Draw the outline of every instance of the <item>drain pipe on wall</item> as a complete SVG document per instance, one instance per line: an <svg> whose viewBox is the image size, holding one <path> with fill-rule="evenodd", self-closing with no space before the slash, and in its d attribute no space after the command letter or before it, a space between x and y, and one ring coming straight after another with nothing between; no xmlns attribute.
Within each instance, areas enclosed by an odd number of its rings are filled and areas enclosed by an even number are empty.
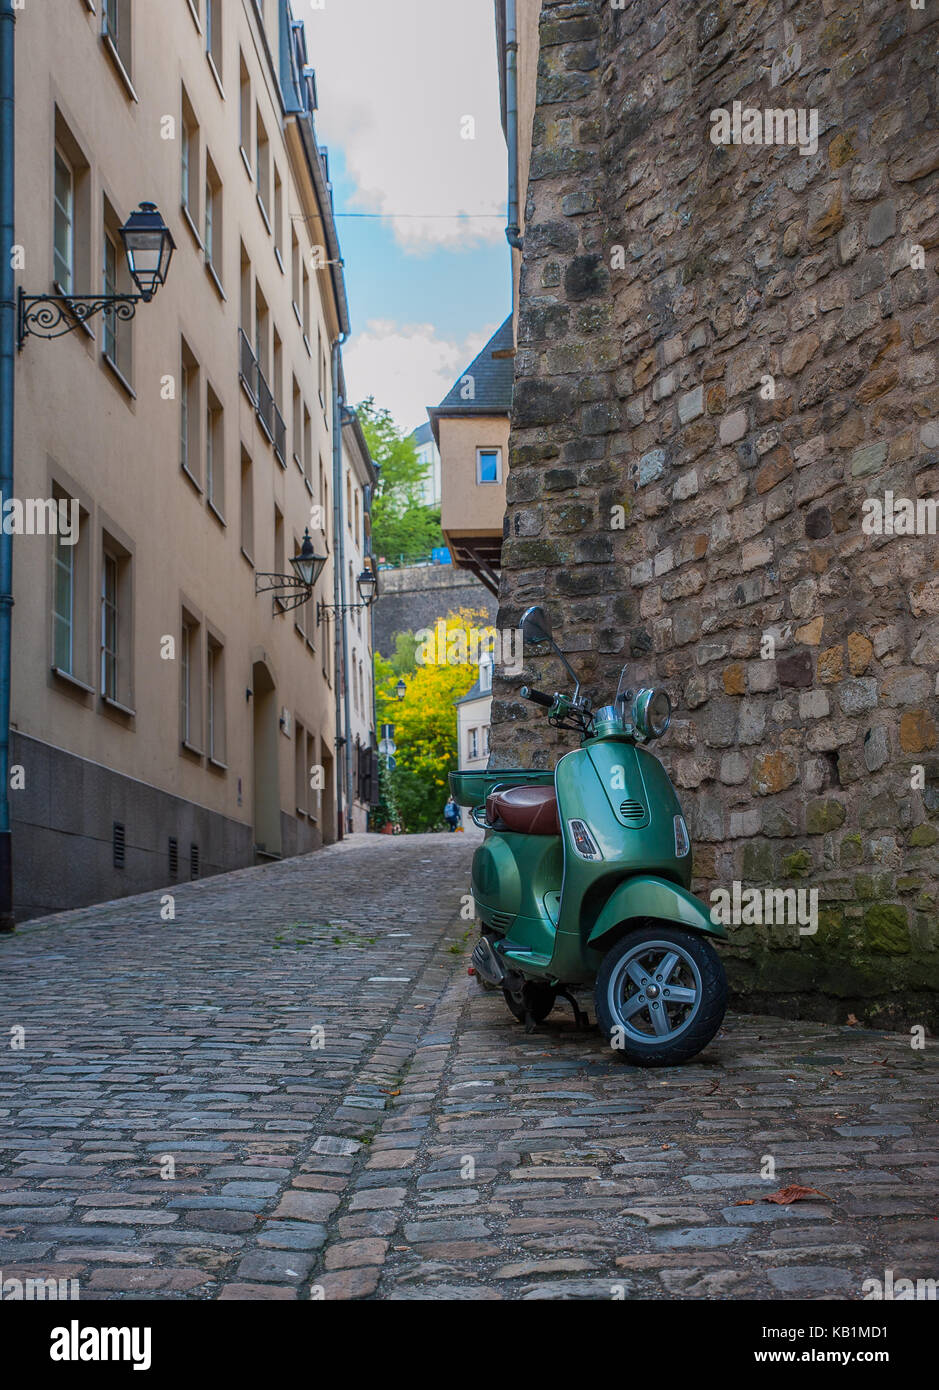
<svg viewBox="0 0 939 1390"><path fill-rule="evenodd" d="M334 590L333 601L335 606L334 663L336 736L336 754L335 765L337 817L337 839L343 838L345 827L345 797L347 793L343 736L343 712L342 689L346 673L343 656L344 623L342 609L344 552L342 508L342 464L341 403L339 388L341 359L340 350L346 336L342 334L332 343L331 406L333 437L333 517L335 555L334 564ZM346 724L346 743L349 725Z"/></svg>
<svg viewBox="0 0 939 1390"><path fill-rule="evenodd" d="M505 80L506 102L506 134L508 157L508 223L505 233L508 243L515 249L521 251L523 246L520 229L518 163L518 44L516 0L505 0Z"/></svg>
<svg viewBox="0 0 939 1390"><path fill-rule="evenodd" d="M0 0L0 494L4 500L14 495L14 405L16 342L16 305L12 247L15 242L14 123L15 68L14 64L15 22L13 0ZM12 841L9 788L12 639L12 583L13 535L0 530L0 933L14 930L12 879Z"/></svg>

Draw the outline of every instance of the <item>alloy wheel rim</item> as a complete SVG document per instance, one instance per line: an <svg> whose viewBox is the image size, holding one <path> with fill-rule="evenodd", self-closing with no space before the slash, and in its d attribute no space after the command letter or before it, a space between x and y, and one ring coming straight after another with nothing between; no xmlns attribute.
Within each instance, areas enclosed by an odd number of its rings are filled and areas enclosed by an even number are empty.
<svg viewBox="0 0 939 1390"><path fill-rule="evenodd" d="M649 940L637 944L619 962L608 984L608 1004L612 1018L630 1041L649 1046L670 1042L686 1031L698 1013L704 993L699 966L686 950L672 942L663 940Z"/></svg>

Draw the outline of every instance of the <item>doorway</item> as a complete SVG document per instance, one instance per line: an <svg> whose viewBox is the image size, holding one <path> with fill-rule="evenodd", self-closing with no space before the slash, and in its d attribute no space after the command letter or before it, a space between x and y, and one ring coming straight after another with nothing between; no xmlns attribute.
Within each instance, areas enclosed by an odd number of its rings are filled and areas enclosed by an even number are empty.
<svg viewBox="0 0 939 1390"><path fill-rule="evenodd" d="M282 851L280 817L278 720L275 683L265 662L256 662L252 667L253 721L254 837L256 854L263 858L280 858Z"/></svg>

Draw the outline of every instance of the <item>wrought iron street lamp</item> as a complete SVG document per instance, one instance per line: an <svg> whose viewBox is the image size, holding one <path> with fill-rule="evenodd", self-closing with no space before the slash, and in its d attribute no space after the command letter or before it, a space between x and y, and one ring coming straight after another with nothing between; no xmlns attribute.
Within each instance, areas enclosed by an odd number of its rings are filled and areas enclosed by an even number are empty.
<svg viewBox="0 0 939 1390"><path fill-rule="evenodd" d="M175 245L174 241L155 204L144 201L120 230L130 273L144 301L149 302L166 280Z"/></svg>
<svg viewBox="0 0 939 1390"><path fill-rule="evenodd" d="M276 599L284 610L293 610L312 598L313 588L327 561L328 556L316 554L308 528L306 529L300 551L289 560L294 573L257 573L256 578L256 595L265 592L273 592Z"/></svg>
<svg viewBox="0 0 939 1390"><path fill-rule="evenodd" d="M399 679L396 685L395 690L396 697L399 701L404 699L406 694L407 688L403 679Z"/></svg>
<svg viewBox="0 0 939 1390"><path fill-rule="evenodd" d="M120 230L130 275L140 293L86 295L82 294L26 295L20 287L17 293L17 346L21 351L29 335L50 339L65 336L104 310L120 321L135 317L137 302L149 303L166 280L176 243L155 204L143 201Z"/></svg>
<svg viewBox="0 0 939 1390"><path fill-rule="evenodd" d="M359 575L356 584L360 599L360 603L344 604L318 604L317 611L317 627L325 617L349 612L353 612L369 608L377 597L378 585L378 578L375 572L366 567Z"/></svg>

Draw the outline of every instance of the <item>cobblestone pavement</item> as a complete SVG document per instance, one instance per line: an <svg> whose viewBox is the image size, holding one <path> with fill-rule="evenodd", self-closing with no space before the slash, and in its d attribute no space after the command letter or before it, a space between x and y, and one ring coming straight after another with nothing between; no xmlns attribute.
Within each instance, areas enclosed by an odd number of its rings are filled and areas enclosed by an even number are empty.
<svg viewBox="0 0 939 1390"><path fill-rule="evenodd" d="M594 1033L578 1033L564 1005L532 1036L466 974L472 927L459 916L475 839L469 834L393 838L357 836L317 854L175 888L175 921L162 921L157 893L47 918L0 942L0 1152L0 1267L4 1278L78 1278L82 1297L249 1298L349 1298L860 1298L864 1279L939 1277L935 1042L913 1051L908 1036L737 1015L698 1061L681 1069L641 1071L616 1062ZM786 1207L764 1202L766 1194L796 1182L827 1194ZM775 1177L760 1177L765 1155L775 1160Z"/></svg>

